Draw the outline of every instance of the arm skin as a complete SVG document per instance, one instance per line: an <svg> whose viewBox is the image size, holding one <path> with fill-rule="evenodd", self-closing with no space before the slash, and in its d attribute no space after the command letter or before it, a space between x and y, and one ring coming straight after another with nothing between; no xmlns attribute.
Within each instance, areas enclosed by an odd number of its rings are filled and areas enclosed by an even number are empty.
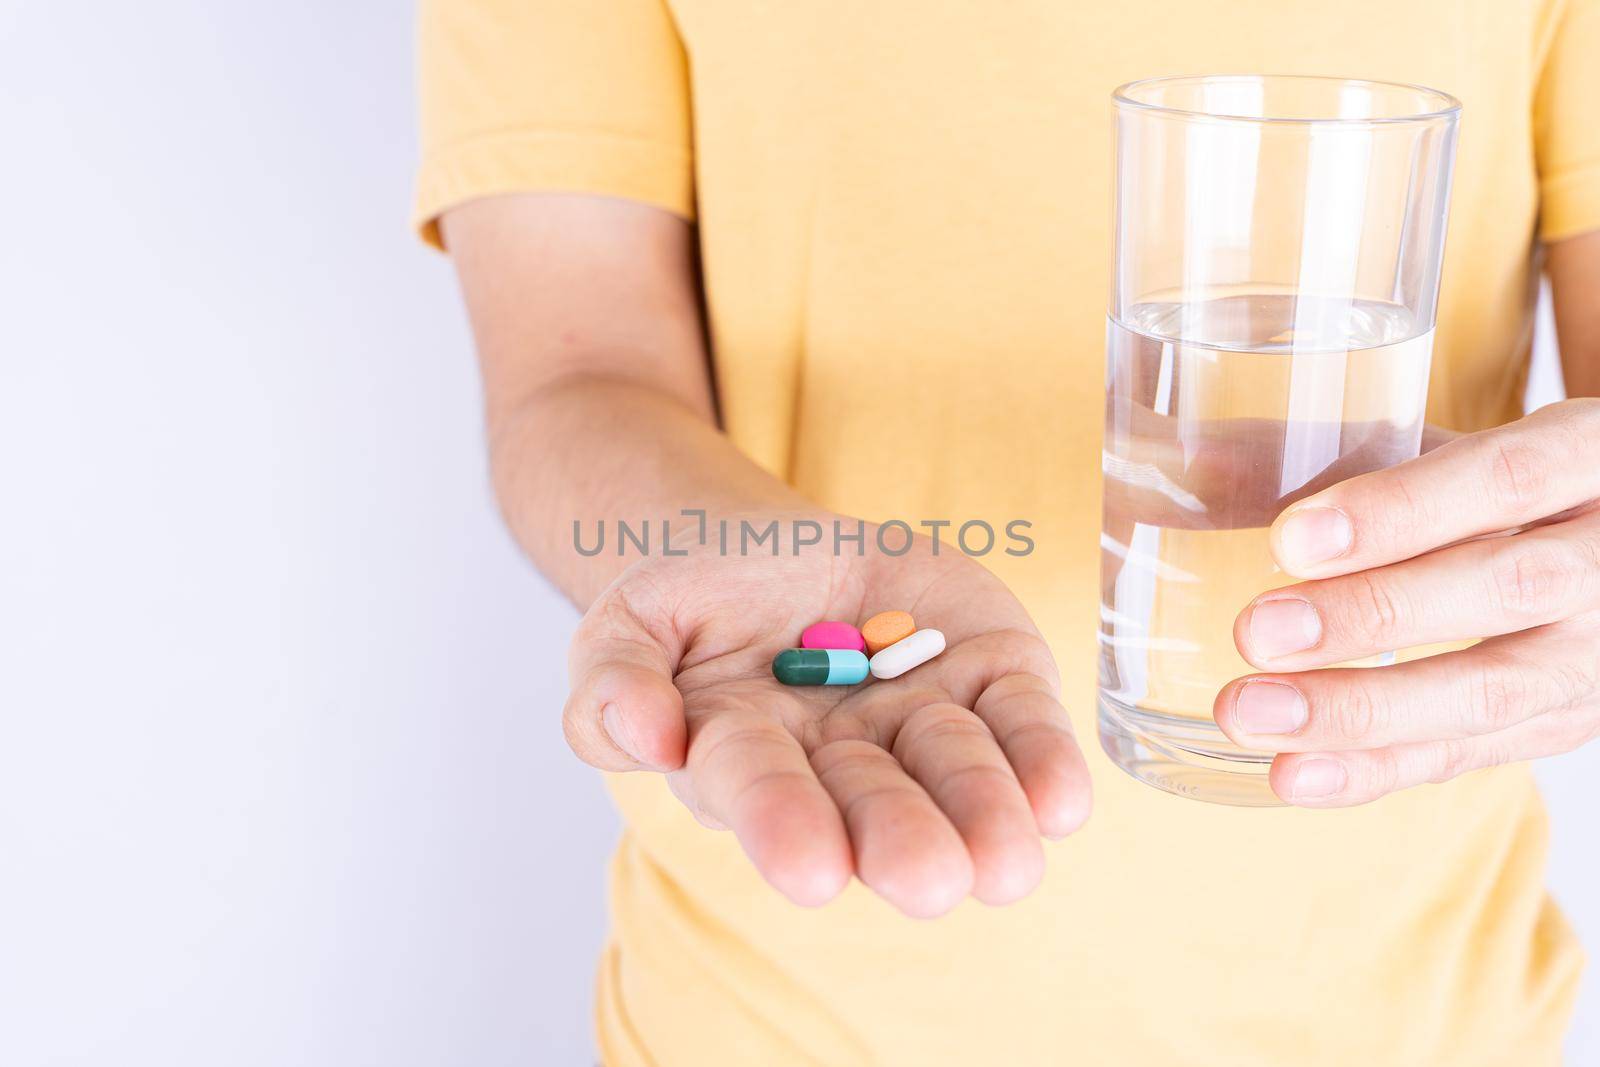
<svg viewBox="0 0 1600 1067"><path fill-rule="evenodd" d="M1551 284L1555 318L1564 379L1568 397L1600 397L1600 230L1556 242L1547 249L1546 272Z"/></svg>
<svg viewBox="0 0 1600 1067"><path fill-rule="evenodd" d="M684 506L725 512L801 510L810 506L788 486L759 469L717 430L697 284L692 228L684 220L641 204L587 196L527 195L474 200L447 213L441 223L471 317L482 371L494 486L508 525L533 562L582 610L617 576L628 562L608 552L589 558L572 551L570 517L638 518L675 515Z"/></svg>

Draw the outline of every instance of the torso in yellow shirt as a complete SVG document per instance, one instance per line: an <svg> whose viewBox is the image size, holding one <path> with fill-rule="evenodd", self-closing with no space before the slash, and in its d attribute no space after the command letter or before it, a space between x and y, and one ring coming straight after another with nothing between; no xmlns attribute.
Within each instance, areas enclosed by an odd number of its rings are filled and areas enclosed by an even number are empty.
<svg viewBox="0 0 1600 1067"><path fill-rule="evenodd" d="M988 556L1051 640L1080 736L1092 738L1109 193L1108 92L1135 77L1202 72L1314 73L1423 83L1455 94L1465 104L1428 415L1436 424L1474 430L1518 415L1529 341L1537 241L1600 226L1600 10L1595 0L1199 0L1127 3L702 0L431 0L423 14L424 153L418 223L469 197L525 189L568 189L637 198L697 219L722 415L735 442L828 507L871 517L1030 519L1037 550L1023 558ZM1580 953L1543 889L1544 817L1525 767L1483 772L1348 811L1245 810L1190 803L1134 783L1093 752L1097 812L1084 832L1048 848L1049 875L1032 898L1000 910L969 902L937 922L910 921L858 886L816 912L795 908L760 881L730 835L703 830L653 775L612 783L628 827L612 871L613 931L597 991L601 1049L608 1065L942 1064L1529 1065L1556 1061Z"/></svg>

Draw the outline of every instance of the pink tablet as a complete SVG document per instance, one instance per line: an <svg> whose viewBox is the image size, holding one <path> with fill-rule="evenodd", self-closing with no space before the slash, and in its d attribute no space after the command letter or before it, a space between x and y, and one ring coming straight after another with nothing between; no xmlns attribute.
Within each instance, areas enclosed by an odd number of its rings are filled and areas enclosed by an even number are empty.
<svg viewBox="0 0 1600 1067"><path fill-rule="evenodd" d="M855 627L847 623L835 621L823 621L814 624L805 629L801 637L801 647L810 649L865 650L865 641L860 631Z"/></svg>

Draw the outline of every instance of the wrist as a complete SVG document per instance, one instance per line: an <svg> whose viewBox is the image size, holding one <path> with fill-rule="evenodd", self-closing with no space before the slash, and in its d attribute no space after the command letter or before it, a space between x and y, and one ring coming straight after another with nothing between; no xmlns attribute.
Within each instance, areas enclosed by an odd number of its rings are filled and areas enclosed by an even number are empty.
<svg viewBox="0 0 1600 1067"><path fill-rule="evenodd" d="M489 443L493 489L502 514L515 539L540 570L581 607L640 555L676 554L704 538L715 545L725 522L737 538L742 521L763 526L782 515L828 522L833 517L743 455L714 425L671 397L637 383L577 377L546 386L518 402L490 408Z"/></svg>

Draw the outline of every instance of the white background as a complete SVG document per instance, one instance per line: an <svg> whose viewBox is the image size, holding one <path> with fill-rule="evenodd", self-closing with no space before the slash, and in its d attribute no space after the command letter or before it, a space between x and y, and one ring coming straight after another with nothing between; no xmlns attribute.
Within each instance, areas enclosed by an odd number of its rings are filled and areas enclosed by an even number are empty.
<svg viewBox="0 0 1600 1067"><path fill-rule="evenodd" d="M122 1067L589 1064L592 961L603 932L603 865L617 828L598 781L565 751L557 724L571 611L521 562L500 529L486 490L470 345L446 263L418 248L404 225L413 157L410 14L393 1L99 4L0 2L0 359L0 1064ZM1600 866L1593 854L1600 748L1543 766L1556 831L1552 884L1590 944L1600 943ZM1600 1062L1600 1001L1590 984L1571 1046L1573 1062Z"/></svg>

